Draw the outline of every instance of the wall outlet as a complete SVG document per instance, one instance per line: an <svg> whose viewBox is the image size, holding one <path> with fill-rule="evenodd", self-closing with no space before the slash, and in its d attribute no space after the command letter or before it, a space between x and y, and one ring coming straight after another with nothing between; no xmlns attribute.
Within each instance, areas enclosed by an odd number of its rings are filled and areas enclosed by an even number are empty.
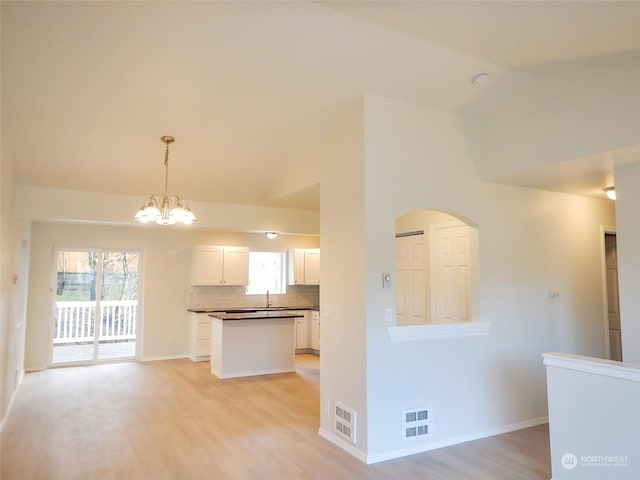
<svg viewBox="0 0 640 480"><path fill-rule="evenodd" d="M323 402L323 413L326 415L330 415L331 411L330 402L327 398Z"/></svg>

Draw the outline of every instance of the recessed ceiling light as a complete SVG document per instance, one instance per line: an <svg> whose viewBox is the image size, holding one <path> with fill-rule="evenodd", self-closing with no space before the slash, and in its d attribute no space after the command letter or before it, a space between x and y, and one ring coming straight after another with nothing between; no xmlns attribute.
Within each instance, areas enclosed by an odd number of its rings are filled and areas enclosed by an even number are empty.
<svg viewBox="0 0 640 480"><path fill-rule="evenodd" d="M481 72L483 73L479 73L476 75L471 79L471 83L474 85L482 85L487 83L489 79L489 74L485 72Z"/></svg>

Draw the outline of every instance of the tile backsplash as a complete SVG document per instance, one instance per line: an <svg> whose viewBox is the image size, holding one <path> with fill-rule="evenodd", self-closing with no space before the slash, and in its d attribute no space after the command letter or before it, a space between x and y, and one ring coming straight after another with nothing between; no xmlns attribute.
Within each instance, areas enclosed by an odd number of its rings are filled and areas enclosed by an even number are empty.
<svg viewBox="0 0 640 480"><path fill-rule="evenodd" d="M245 308L265 306L266 295L249 295L245 294L246 287L242 286L190 286L188 290L188 306L193 309L206 308ZM308 285L304 286L287 286L287 294L271 294L270 298L272 306L283 306L310 307L319 305L319 286Z"/></svg>

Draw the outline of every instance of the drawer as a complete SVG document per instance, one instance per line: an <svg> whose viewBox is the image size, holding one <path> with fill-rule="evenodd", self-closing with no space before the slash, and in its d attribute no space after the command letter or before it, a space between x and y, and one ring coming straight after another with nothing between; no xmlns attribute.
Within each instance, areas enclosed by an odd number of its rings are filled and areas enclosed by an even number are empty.
<svg viewBox="0 0 640 480"><path fill-rule="evenodd" d="M209 322L205 323L197 323L196 339L210 339L211 333L211 324L212 323Z"/></svg>

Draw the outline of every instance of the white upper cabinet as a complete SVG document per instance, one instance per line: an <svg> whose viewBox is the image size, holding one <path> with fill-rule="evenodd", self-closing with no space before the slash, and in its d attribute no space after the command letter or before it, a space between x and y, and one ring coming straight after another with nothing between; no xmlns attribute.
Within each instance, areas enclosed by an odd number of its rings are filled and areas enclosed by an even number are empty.
<svg viewBox="0 0 640 480"><path fill-rule="evenodd" d="M247 285L249 282L249 247L224 247L222 283L226 285Z"/></svg>
<svg viewBox="0 0 640 480"><path fill-rule="evenodd" d="M304 257L304 284L320 285L320 249L306 249Z"/></svg>
<svg viewBox="0 0 640 480"><path fill-rule="evenodd" d="M288 251L288 285L319 285L320 281L320 249L294 249Z"/></svg>
<svg viewBox="0 0 640 480"><path fill-rule="evenodd" d="M211 246L194 246L192 252L191 285L247 285L249 281L248 275L249 269L249 247L243 247Z"/></svg>
<svg viewBox="0 0 640 480"><path fill-rule="evenodd" d="M300 249L296 249L288 251L288 284L291 285L304 284L304 250Z"/></svg>

